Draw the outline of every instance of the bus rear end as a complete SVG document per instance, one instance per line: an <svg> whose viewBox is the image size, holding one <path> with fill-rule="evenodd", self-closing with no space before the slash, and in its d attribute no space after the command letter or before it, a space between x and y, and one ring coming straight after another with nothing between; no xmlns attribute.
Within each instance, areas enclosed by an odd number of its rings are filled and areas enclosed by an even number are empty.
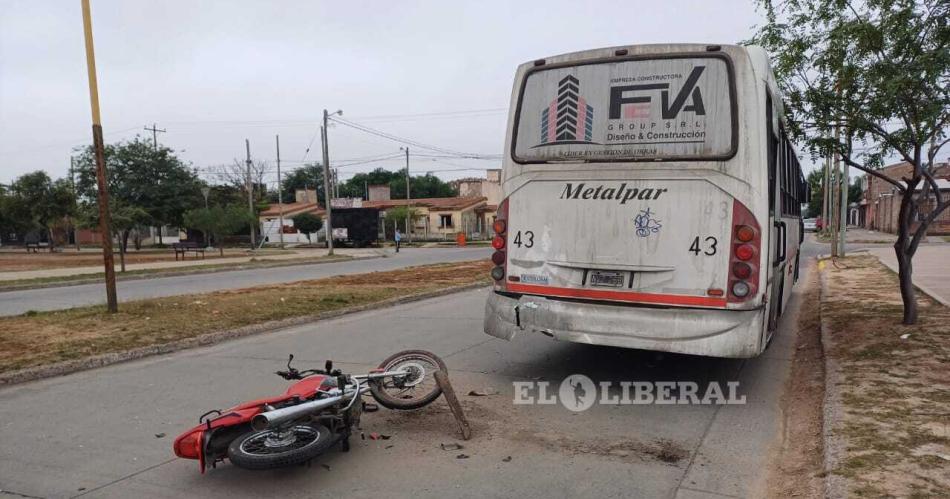
<svg viewBox="0 0 950 499"><path fill-rule="evenodd" d="M764 164L755 147L740 147L739 94L753 88L743 48L709 50L706 46L670 45L598 50L562 56L521 66L515 83L505 163L504 199L495 222L493 288L486 307L485 332L509 340L521 331L539 333L566 341L726 357L751 357L763 349L763 271L763 224L762 177L751 164Z"/></svg>

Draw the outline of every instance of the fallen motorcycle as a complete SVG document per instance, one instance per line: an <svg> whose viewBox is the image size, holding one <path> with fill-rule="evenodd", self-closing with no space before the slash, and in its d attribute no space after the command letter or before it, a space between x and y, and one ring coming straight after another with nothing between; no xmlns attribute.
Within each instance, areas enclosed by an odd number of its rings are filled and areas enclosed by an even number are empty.
<svg viewBox="0 0 950 499"><path fill-rule="evenodd" d="M212 410L202 415L198 425L177 437L174 443L174 452L179 457L198 460L202 474L208 466L214 467L226 458L237 467L259 470L289 466L308 462L339 443L343 451L349 451L349 439L367 405L362 396L368 393L381 405L390 409L411 410L426 406L441 395L442 390L434 376L437 371L447 372L444 362L432 353L420 350L408 350L394 354L382 362L378 368L366 374L350 375L333 368L332 361L327 361L324 369L298 370L290 366L294 355L289 356L287 370L275 372L286 380L300 380L288 388L283 395L246 402L225 411Z"/></svg>

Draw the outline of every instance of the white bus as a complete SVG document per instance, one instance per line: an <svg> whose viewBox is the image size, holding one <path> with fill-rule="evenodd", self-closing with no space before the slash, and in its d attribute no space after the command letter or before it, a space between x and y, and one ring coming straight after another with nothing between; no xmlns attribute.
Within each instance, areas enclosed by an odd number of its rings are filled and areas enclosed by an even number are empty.
<svg viewBox="0 0 950 499"><path fill-rule="evenodd" d="M802 233L800 208L807 194L800 166L786 134L782 100L765 52L757 47L686 44L666 44L605 48L549 57L521 65L517 70L511 101L503 168L504 199L496 214L491 292L486 307L484 330L490 335L510 340L520 332L536 332L564 341L722 357L753 357L765 350L797 278Z"/></svg>

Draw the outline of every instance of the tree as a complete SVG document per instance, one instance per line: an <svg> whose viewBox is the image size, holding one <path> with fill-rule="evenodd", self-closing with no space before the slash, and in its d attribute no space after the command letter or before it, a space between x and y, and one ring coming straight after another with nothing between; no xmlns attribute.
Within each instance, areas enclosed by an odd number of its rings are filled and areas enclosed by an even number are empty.
<svg viewBox="0 0 950 499"><path fill-rule="evenodd" d="M151 142L137 136L131 141L107 145L104 150L107 172L107 183L111 199L128 206L140 207L150 217L144 224L159 226L171 225L176 226L181 225L184 211L203 204L203 197L200 190L204 184L198 179L197 174L175 155L173 150L164 146L154 147ZM92 146L79 150L75 163L78 173L77 190L86 202L93 204L97 203L96 188L96 171ZM159 231L159 243L163 242Z"/></svg>
<svg viewBox="0 0 950 499"><path fill-rule="evenodd" d="M120 199L110 199L109 208L112 234L104 237L112 237L119 240L120 272L126 272L125 255L127 251L128 235L134 229L147 224L151 219L147 212L140 207L128 204ZM90 203L84 203L81 208L81 213L79 217L79 225L86 228L99 228L99 211L97 205Z"/></svg>
<svg viewBox="0 0 950 499"><path fill-rule="evenodd" d="M67 218L76 214L75 196L70 183L63 179L53 181L45 171L36 171L18 177L11 186L12 195L14 199L8 202L12 220L11 224L19 227L23 230L44 230L48 233L50 251L53 252L55 240L53 232L54 228L64 226Z"/></svg>
<svg viewBox="0 0 950 499"><path fill-rule="evenodd" d="M37 228L32 214L30 204L21 196L16 195L12 192L8 192L0 197L0 229L8 233L20 235Z"/></svg>
<svg viewBox="0 0 950 499"><path fill-rule="evenodd" d="M417 209L413 208L411 210L405 206L398 206L386 210L385 217L384 216L385 224L384 229L388 237L390 237L390 231L394 226L401 229L404 234L409 233L406 226L407 214L410 216L412 221L418 220L422 214Z"/></svg>
<svg viewBox="0 0 950 499"><path fill-rule="evenodd" d="M406 199L405 169L393 172L378 168L368 173L358 173L340 185L339 189L341 197L364 197L367 185L389 185L392 199ZM430 173L420 176L412 176L410 180L411 197L416 199L423 198L453 197L457 194L451 185Z"/></svg>
<svg viewBox="0 0 950 499"><path fill-rule="evenodd" d="M822 170L814 170L807 176L806 180L811 192L811 196L805 216L808 218L815 218L821 215L823 205L824 188L822 184L823 180L823 174ZM863 191L861 187L861 178L856 178L849 187L848 203L860 202Z"/></svg>
<svg viewBox="0 0 950 499"><path fill-rule="evenodd" d="M283 189L281 194L285 203L294 202L296 190L316 190L318 202L322 205L325 203L324 190L324 173L323 166L318 163L309 163L301 167L290 171L284 174L281 187Z"/></svg>
<svg viewBox="0 0 950 499"><path fill-rule="evenodd" d="M779 4L770 0L757 0L766 10L767 23L759 29L751 42L761 45L772 55L775 71L787 100L786 108L792 133L805 144L813 156L837 154L848 165L891 184L900 196L897 240L894 247L898 263L904 324L916 324L918 313L912 277L914 255L930 224L950 205L950 197L940 192L934 177L935 157L947 141L950 119L950 4L943 0L867 0L858 4L847 0L788 0ZM879 172L885 159L896 156L909 164L912 171L901 179L893 179Z"/></svg>
<svg viewBox="0 0 950 499"><path fill-rule="evenodd" d="M822 214L823 196L824 191L822 170L814 170L806 177L806 182L809 187L811 194L807 209L807 218L816 218Z"/></svg>
<svg viewBox="0 0 950 499"><path fill-rule="evenodd" d="M186 211L183 217L183 223L185 227L199 230L205 235L205 244L210 245L212 241L219 247L220 253L223 257L223 246L222 241L224 237L235 234L246 228L252 223L256 223L256 218L250 215L246 207L239 205L231 205L226 207L214 206L207 209L201 208Z"/></svg>
<svg viewBox="0 0 950 499"><path fill-rule="evenodd" d="M301 213L292 218L294 226L297 230L306 234L308 242L312 242L310 237L311 233L316 233L324 226L321 218L315 215L308 213Z"/></svg>

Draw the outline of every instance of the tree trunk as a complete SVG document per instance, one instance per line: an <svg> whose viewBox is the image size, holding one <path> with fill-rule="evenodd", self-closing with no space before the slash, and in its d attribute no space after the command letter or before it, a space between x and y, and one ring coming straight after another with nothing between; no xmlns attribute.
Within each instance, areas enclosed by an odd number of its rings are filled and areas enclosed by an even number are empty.
<svg viewBox="0 0 950 499"><path fill-rule="evenodd" d="M903 318L902 323L906 325L914 325L917 320L917 311L915 291L912 279L912 260L915 250L910 243L910 231L913 214L916 210L913 202L913 197L919 178L912 178L907 184L907 190L903 194L898 216L898 238L894 245L898 266L899 285L903 306Z"/></svg>
<svg viewBox="0 0 950 499"><path fill-rule="evenodd" d="M916 290L913 284L912 277L913 268L912 261L912 256L899 247L897 242L895 249L898 265L899 284L903 306L903 318L902 323L905 325L912 325L916 323L918 315L917 313Z"/></svg>
<svg viewBox="0 0 950 499"><path fill-rule="evenodd" d="M49 244L49 252L52 253L54 252L54 238L53 229L51 228L47 228L48 232Z"/></svg>
<svg viewBox="0 0 950 499"><path fill-rule="evenodd" d="M127 249L127 245L129 234L129 230L123 230L120 234L120 271L124 273L126 270L125 260L125 256Z"/></svg>
<svg viewBox="0 0 950 499"><path fill-rule="evenodd" d="M160 225L158 228L158 243L160 246L163 245L162 230L163 229Z"/></svg>

